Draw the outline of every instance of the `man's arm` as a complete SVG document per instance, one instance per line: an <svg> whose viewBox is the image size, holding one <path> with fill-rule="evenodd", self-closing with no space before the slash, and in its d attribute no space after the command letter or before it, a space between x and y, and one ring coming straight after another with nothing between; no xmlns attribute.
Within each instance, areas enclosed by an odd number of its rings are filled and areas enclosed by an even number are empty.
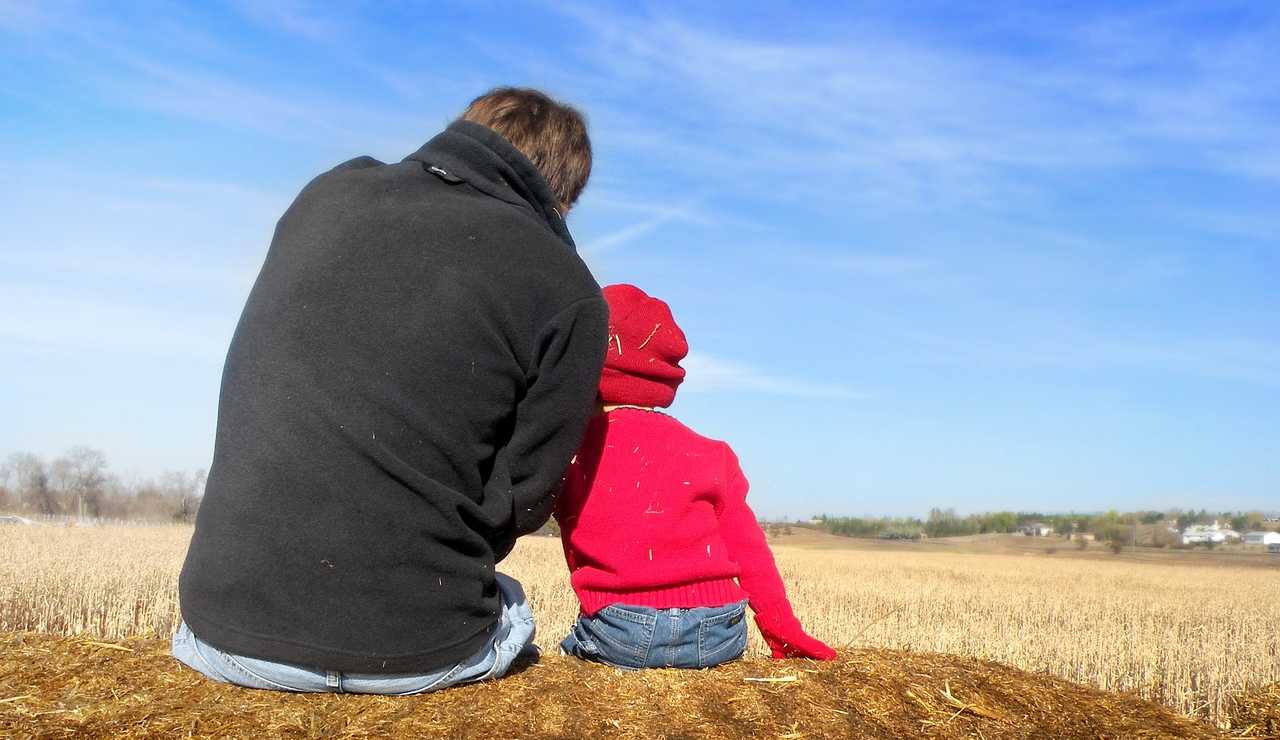
<svg viewBox="0 0 1280 740"><path fill-rule="evenodd" d="M552 512L557 488L573 453L578 447L595 402L606 346L608 307L601 296L593 296L575 302L555 316L539 334L525 396L518 405L512 433L507 445L498 454L485 494L511 498L513 513L509 528L491 539L497 561L508 555L517 537L534 532L546 522Z"/></svg>

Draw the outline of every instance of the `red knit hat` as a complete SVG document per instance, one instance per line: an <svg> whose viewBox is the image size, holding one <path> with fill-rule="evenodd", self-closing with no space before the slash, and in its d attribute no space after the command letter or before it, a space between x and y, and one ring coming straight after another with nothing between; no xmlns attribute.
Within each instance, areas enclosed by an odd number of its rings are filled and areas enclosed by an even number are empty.
<svg viewBox="0 0 1280 740"><path fill-rule="evenodd" d="M687 341L666 303L629 284L618 284L605 287L602 291L610 309L609 344L599 388L600 398L604 404L624 404L649 407L667 407L673 402L677 388L684 378L686 372L678 364L688 353Z"/></svg>

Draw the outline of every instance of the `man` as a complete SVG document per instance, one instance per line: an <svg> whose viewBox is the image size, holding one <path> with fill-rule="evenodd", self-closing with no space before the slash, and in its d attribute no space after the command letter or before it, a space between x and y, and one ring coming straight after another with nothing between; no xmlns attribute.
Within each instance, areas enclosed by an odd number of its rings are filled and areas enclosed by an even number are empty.
<svg viewBox="0 0 1280 740"><path fill-rule="evenodd" d="M518 584L494 571L517 537L540 528L550 514L557 485L591 413L606 345L607 310L598 286L577 254L563 218L587 183L592 152L582 115L534 90L500 88L480 97L445 131L397 165L361 156L310 182L282 217L232 341L224 370L213 465L179 585L183 619L172 650L179 660L217 680L258 688L404 694L501 675L533 639L532 617Z"/></svg>

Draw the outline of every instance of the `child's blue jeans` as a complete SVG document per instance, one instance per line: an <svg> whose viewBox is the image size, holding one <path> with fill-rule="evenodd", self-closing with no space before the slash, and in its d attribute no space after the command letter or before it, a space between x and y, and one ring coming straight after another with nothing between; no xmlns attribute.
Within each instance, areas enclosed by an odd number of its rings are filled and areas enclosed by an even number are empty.
<svg viewBox="0 0 1280 740"><path fill-rule="evenodd" d="M496 574L501 600L501 614L490 639L478 653L451 667L422 674L354 674L258 659L227 653L201 640L183 623L173 638L172 653L178 660L213 680L249 688L302 692L336 692L393 695L408 695L428 692L463 683L495 678L505 674L519 655L525 654L536 658L537 648L532 644L535 634L534 619L520 583L507 576Z"/></svg>
<svg viewBox="0 0 1280 740"><path fill-rule="evenodd" d="M705 668L736 659L743 654L748 640L744 601L719 607L658 609L624 605L609 605L592 616L581 615L560 645L566 654L627 669L654 668Z"/></svg>

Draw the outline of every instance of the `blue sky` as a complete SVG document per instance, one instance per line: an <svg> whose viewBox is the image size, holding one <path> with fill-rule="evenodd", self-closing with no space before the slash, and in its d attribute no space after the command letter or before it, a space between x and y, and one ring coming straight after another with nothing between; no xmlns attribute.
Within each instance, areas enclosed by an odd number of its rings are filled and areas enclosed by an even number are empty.
<svg viewBox="0 0 1280 740"><path fill-rule="evenodd" d="M538 85L589 114L598 164L569 225L600 282L631 281L670 301L694 348L674 414L737 447L763 515L922 513L934 504L972 511L1006 508L1051 510L1152 507L1280 508L1280 81L1273 52L1280 44L1280 8L1269 2L991 3L958 11L951 3L764 4L672 3L356 3L77 3L0 1L0 454L22 449L52 456L75 443L100 447L125 475L204 467L210 459L221 359L277 217L311 176L359 153L398 161L443 127L475 95L496 84Z"/></svg>

